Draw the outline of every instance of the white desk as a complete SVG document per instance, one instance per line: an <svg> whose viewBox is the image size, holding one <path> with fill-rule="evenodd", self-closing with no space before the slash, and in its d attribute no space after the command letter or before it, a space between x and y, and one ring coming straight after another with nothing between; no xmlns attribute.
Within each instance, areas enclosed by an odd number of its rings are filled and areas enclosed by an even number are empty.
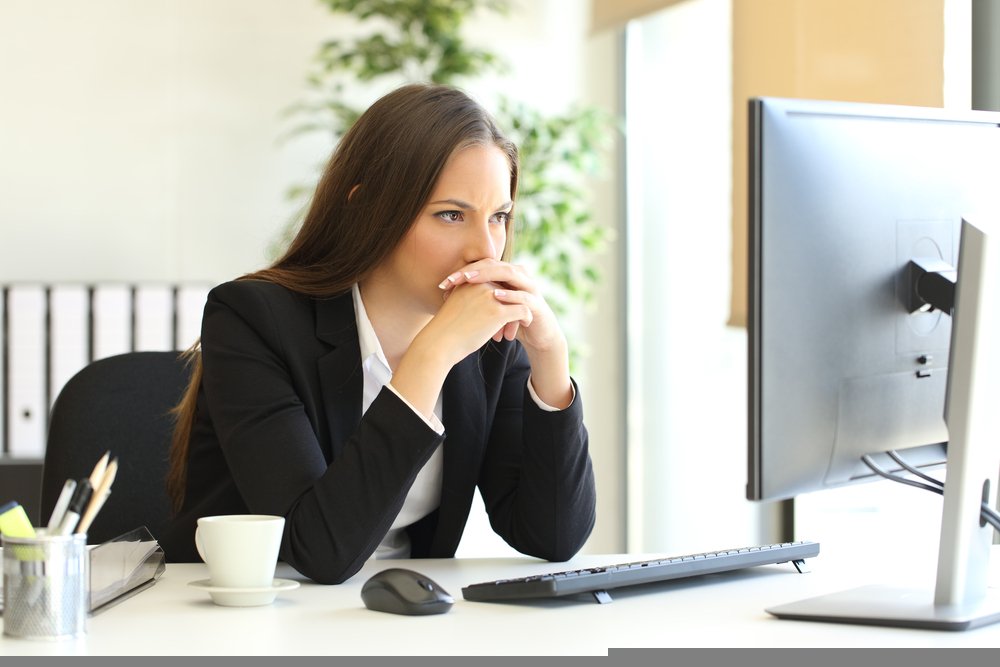
<svg viewBox="0 0 1000 667"><path fill-rule="evenodd" d="M0 655L92 654L103 655L607 655L611 647L865 646L1000 646L1000 624L967 632L928 631L776 620L764 612L766 607L868 583L915 583L902 578L905 574L922 576L929 586L933 579L933 567L916 568L893 555L884 563L866 561L861 568L836 566L845 559L825 549L810 562L811 572L800 575L789 565L778 565L694 580L612 591L614 602L602 605L579 598L518 603L480 603L461 600L461 586L483 581L646 558L633 555L581 556L567 564L550 564L526 558L393 561L373 561L346 584L325 587L305 581L282 563L276 576L303 580L301 588L281 594L272 606L232 609L213 605L207 594L186 584L208 576L203 565L173 564L152 588L90 619L88 636L80 640L56 643L0 638ZM368 611L360 600L361 585L373 572L391 566L411 567L433 578L457 599L452 611L439 616L407 617ZM996 567L1000 551L992 559Z"/></svg>

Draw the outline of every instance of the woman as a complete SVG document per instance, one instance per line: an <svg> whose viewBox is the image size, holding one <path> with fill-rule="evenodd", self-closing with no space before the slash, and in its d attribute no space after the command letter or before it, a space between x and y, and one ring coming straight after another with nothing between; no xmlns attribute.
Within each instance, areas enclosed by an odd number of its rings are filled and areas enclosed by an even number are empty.
<svg viewBox="0 0 1000 667"><path fill-rule="evenodd" d="M595 519L595 489L580 398L568 372L566 339L536 285L523 269L507 263L519 164L515 146L503 137L487 113L460 91L442 86L409 85L378 100L342 138L320 182L303 226L288 250L272 267L216 287L209 295L191 384L178 407L168 484L177 514L160 541L169 561L198 560L192 537L199 516L234 513L277 514L287 518L280 558L321 584L343 582L372 557L453 557L478 485L494 530L522 553L557 561L573 557L589 535Z"/></svg>

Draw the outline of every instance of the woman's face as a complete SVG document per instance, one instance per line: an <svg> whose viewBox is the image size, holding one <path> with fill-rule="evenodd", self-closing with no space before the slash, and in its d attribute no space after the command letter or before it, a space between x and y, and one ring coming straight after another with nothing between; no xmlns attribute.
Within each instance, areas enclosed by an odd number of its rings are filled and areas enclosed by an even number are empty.
<svg viewBox="0 0 1000 667"><path fill-rule="evenodd" d="M462 149L451 156L444 167L428 201L400 243L377 273L394 284L398 295L410 298L419 309L431 314L436 313L442 302L442 292L438 285L449 275L478 260L501 258L506 241L506 224L512 205L510 187L510 166L506 155L494 145L482 146L477 145Z"/></svg>

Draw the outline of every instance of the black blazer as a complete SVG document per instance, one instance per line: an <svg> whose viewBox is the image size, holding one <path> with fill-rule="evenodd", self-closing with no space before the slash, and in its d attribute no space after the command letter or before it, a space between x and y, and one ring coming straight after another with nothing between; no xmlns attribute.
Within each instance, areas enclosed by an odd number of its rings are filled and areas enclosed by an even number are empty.
<svg viewBox="0 0 1000 667"><path fill-rule="evenodd" d="M265 281L245 280L222 284L211 291L205 308L201 338L203 374L191 440L186 497L182 508L159 539L169 562L198 561L192 538L198 516L237 513L275 514L287 517L280 557L308 577L322 583L340 583L358 571L375 550L397 514L416 475L438 445L444 442L443 479L440 508L408 528L412 557L452 557L461 538L477 484L494 530L520 552L557 562L572 557L587 539L595 521L595 487L580 396L565 411L547 412L538 407L525 389L530 369L523 346L516 342L489 343L451 369L443 388L444 435L439 435L392 392L384 388L362 418L361 409L363 378L352 294L318 300Z"/></svg>

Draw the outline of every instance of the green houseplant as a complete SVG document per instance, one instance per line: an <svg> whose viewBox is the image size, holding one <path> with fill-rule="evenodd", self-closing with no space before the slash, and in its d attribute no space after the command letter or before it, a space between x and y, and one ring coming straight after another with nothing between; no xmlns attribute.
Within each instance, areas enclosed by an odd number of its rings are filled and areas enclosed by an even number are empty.
<svg viewBox="0 0 1000 667"><path fill-rule="evenodd" d="M307 97L286 111L293 124L290 134L326 132L335 143L371 101L396 86L409 81L426 81L460 86L472 92L475 78L489 72L503 73L507 67L497 54L470 46L460 32L464 21L476 12L506 13L508 0L318 0L332 12L354 20L361 35L345 39L330 39L319 46L308 80ZM594 108L574 108L560 115L546 115L508 98L501 98L496 115L501 126L520 147L522 165L515 221L515 260L531 265L546 285L546 298L558 314L565 314L573 303L588 303L600 276L595 259L608 240L608 231L593 222L586 190L586 178L600 172L600 156L609 137L609 119ZM270 248L271 255L279 254L298 230L299 216L287 224ZM315 183L294 185L288 192L290 198L301 201L311 194Z"/></svg>

